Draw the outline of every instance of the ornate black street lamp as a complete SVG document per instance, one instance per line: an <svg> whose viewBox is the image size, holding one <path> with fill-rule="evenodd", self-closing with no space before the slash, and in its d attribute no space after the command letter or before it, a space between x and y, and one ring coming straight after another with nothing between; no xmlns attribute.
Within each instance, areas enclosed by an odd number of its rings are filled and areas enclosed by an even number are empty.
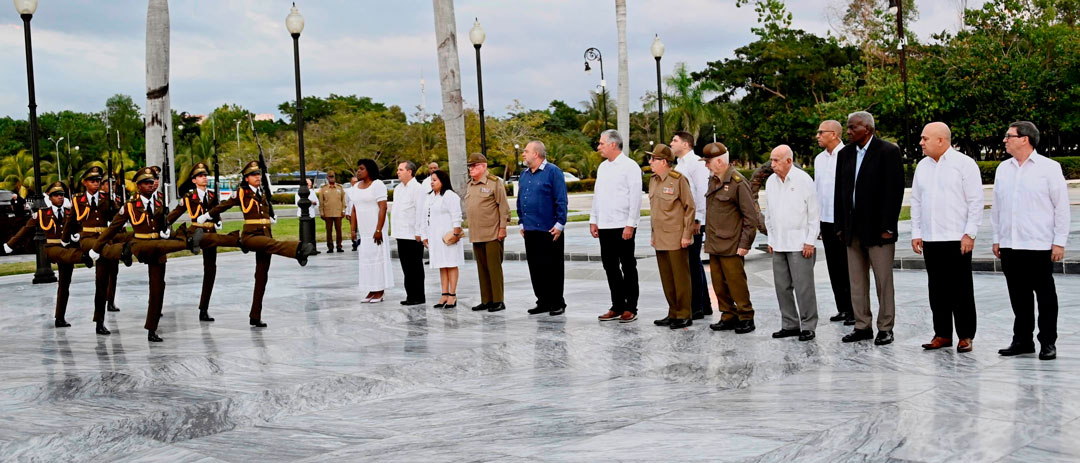
<svg viewBox="0 0 1080 463"><path fill-rule="evenodd" d="M607 130L608 128L606 105L606 82L604 75L601 51L594 47L590 47L584 52L585 64L585 70L586 74L590 74L592 71L588 61L595 61L599 62L600 68L600 76L601 78L599 87L601 92L601 109L604 126L603 130Z"/></svg>
<svg viewBox="0 0 1080 463"><path fill-rule="evenodd" d="M900 42L900 50L899 54L900 62L900 69L903 88L904 106L903 116L904 132L902 137L900 146L902 154L905 158L908 152L906 147L908 138L910 133L909 118L908 84L906 62L906 37L904 32L903 19L903 0L889 0L889 12L896 15L897 30L898 38Z"/></svg>
<svg viewBox="0 0 1080 463"><path fill-rule="evenodd" d="M37 7L37 0L14 0L14 5L23 20L29 103L29 117L34 175L34 192L31 197L31 208L39 213L46 207L41 180L41 174L39 150L37 137L38 133L32 51L31 31L30 24L33 15ZM33 284L52 283L58 281L44 253L44 245L46 240L43 230L37 226L33 240L36 252L36 270L33 280Z"/></svg>
<svg viewBox="0 0 1080 463"><path fill-rule="evenodd" d="M286 26L293 39L296 95L296 103L295 120L297 127L300 180L298 208L300 208L299 229L300 241L315 246L315 226L314 219L309 212L311 204L309 197L310 191L307 185L302 108L303 106L302 100L299 55L299 39L304 26L304 19L296 7L294 2L290 12L286 19Z"/></svg>
<svg viewBox="0 0 1080 463"><path fill-rule="evenodd" d="M475 49L477 71L478 93L481 146L481 153L486 156L486 141L485 120L483 98L482 75L480 49L486 37L486 34L476 18L469 35Z"/></svg>
<svg viewBox="0 0 1080 463"><path fill-rule="evenodd" d="M661 59L664 52L664 45L656 34L650 49L656 61L657 79L658 93L657 91L658 105L659 127L659 133L658 140L667 140L664 138L663 119L663 96L662 89L661 66Z"/></svg>

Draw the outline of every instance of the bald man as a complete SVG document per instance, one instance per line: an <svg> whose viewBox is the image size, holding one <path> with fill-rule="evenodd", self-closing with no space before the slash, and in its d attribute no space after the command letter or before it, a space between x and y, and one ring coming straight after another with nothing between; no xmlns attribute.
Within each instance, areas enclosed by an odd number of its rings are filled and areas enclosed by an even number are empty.
<svg viewBox="0 0 1080 463"><path fill-rule="evenodd" d="M800 341L809 341L815 338L815 332L818 317L814 277L815 251L819 225L819 215L818 200L814 182L808 174L793 166L793 150L787 145L780 145L771 151L770 162L774 173L766 181L766 197L767 205L765 218L768 235L768 251L772 256L774 283L782 318L781 329L771 335L775 338L798 337Z"/></svg>
<svg viewBox="0 0 1080 463"><path fill-rule="evenodd" d="M828 320L835 322L842 322L850 327L856 323L851 301L850 283L848 273L846 245L837 235L834 223L834 201L836 170L839 153L844 146L841 140L843 128L837 120L826 120L820 124L816 134L818 145L825 149L817 155L814 162L814 179L819 201L820 223L820 234L837 313Z"/></svg>
<svg viewBox="0 0 1080 463"><path fill-rule="evenodd" d="M930 308L933 314L934 336L930 342L921 346L925 349L933 350L952 346L953 322L959 339L957 347L958 352L971 352L976 326L976 317L972 277L972 253L976 234L982 219L983 199L980 170L975 161L951 147L951 131L945 123L934 122L926 125L922 132L920 144L925 156L917 165L912 185L911 200L912 248L915 253L923 255L927 271Z"/></svg>

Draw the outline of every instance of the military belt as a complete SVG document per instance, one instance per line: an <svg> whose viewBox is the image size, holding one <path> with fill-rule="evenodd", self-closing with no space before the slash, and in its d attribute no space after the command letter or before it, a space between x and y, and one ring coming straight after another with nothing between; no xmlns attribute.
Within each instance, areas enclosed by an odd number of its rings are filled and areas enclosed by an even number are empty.
<svg viewBox="0 0 1080 463"><path fill-rule="evenodd" d="M214 228L215 224L210 222L202 223L195 222L191 222L188 226L207 229Z"/></svg>
<svg viewBox="0 0 1080 463"><path fill-rule="evenodd" d="M63 243L61 239L47 239L46 242L46 244L61 244Z"/></svg>
<svg viewBox="0 0 1080 463"><path fill-rule="evenodd" d="M100 234L105 232L106 230L107 232L107 227L83 227L82 230L82 234L92 233L96 234Z"/></svg>
<svg viewBox="0 0 1080 463"><path fill-rule="evenodd" d="M134 233L134 238L141 239L157 239L161 236L157 233Z"/></svg>
<svg viewBox="0 0 1080 463"><path fill-rule="evenodd" d="M271 223L270 219L245 219L244 223L248 225L252 224L263 225L269 224Z"/></svg>

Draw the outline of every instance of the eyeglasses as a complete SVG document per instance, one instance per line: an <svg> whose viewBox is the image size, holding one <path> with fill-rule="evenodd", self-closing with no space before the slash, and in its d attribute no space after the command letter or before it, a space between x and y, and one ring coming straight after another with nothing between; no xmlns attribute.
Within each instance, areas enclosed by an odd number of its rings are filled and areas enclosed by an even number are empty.
<svg viewBox="0 0 1080 463"><path fill-rule="evenodd" d="M1025 137L1022 135L1012 134L1008 134L1008 133L1004 135L1005 140L1006 139L1012 138L1016 138Z"/></svg>
<svg viewBox="0 0 1080 463"><path fill-rule="evenodd" d="M818 130L816 135L820 135L824 133L836 133L836 131L826 130Z"/></svg>

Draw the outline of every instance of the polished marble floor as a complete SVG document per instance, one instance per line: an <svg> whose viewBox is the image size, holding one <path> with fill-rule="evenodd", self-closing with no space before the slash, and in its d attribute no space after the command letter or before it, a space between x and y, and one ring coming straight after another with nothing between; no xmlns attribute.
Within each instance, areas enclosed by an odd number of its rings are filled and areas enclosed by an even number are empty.
<svg viewBox="0 0 1080 463"><path fill-rule="evenodd" d="M599 324L594 318L607 307L607 289L600 263L567 263L567 316L527 316L533 298L525 262L506 262L508 312L472 313L467 307L477 302L474 264L462 267L461 303L456 310L401 306L402 288L390 289L386 303L357 304L355 254L322 254L305 268L275 257L264 315L268 329L247 327L253 257L239 253L221 254L213 324L196 321L199 257L169 261L166 311L160 331L166 342L149 346L142 329L146 270L138 264L121 272L119 312L108 314L111 337L94 336L90 315L92 272L75 272L68 329L52 329L50 317L55 286L30 286L27 276L1 277L0 346L0 461L165 461L169 462L384 461L926 461L1077 461L1080 457L1079 276L1056 276L1062 303L1058 360L1045 362L1031 356L1003 359L995 353L1009 341L1012 316L1001 274L976 274L980 325L973 354L919 349L930 337L925 272L897 272L897 342L890 346L839 343L845 327L823 321L815 341L775 340L768 335L780 326L768 257L757 252L747 261L759 330L747 335L711 332L703 322L676 332L650 324L665 311L654 261L640 260L642 284L641 320L631 324ZM823 319L834 310L823 262L818 263L818 287ZM439 291L429 274L429 303Z"/></svg>

